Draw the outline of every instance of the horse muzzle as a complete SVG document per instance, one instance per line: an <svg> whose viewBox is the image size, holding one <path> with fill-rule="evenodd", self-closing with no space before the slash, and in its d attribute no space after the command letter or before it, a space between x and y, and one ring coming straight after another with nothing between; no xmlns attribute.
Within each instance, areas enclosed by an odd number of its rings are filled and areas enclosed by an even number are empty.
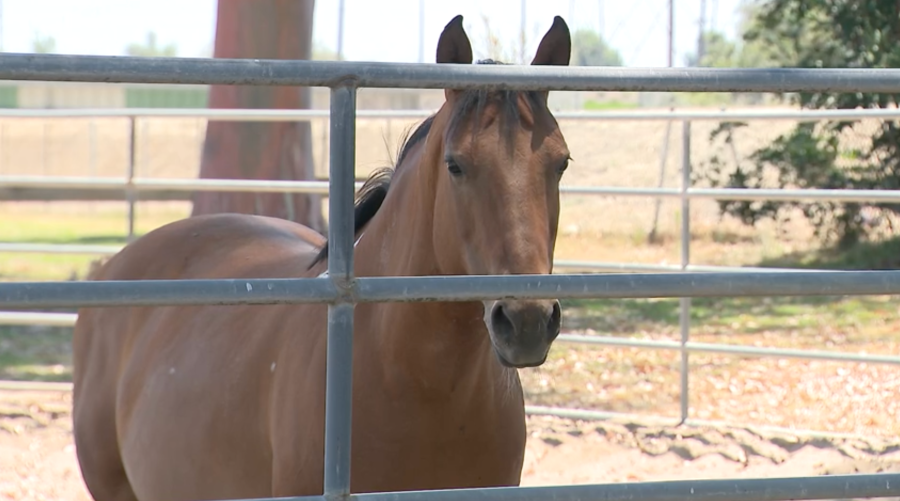
<svg viewBox="0 0 900 501"><path fill-rule="evenodd" d="M561 309L557 300L526 301L504 301L485 302L485 323L488 329L495 352L501 364L508 367L523 368L540 366L546 360L550 347L559 334L561 322Z"/></svg>

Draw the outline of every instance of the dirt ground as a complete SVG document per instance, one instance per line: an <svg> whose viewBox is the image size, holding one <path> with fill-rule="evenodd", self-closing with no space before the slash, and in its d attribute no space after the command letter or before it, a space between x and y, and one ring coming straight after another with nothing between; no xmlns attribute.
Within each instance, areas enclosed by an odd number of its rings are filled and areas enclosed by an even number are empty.
<svg viewBox="0 0 900 501"><path fill-rule="evenodd" d="M662 480L772 477L900 471L900 441L850 439L830 440L766 434L740 429L664 428L633 423L585 422L536 416L529 418L529 436L522 485L530 486ZM91 501L80 475L71 434L70 394L62 392L0 392L0 500L34 501Z"/></svg>

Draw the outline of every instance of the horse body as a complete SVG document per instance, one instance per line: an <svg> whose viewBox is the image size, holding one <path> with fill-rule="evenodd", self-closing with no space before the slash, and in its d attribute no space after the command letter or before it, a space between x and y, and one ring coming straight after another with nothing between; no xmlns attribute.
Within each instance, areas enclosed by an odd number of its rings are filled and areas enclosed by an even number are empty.
<svg viewBox="0 0 900 501"><path fill-rule="evenodd" d="M78 457L87 486L96 500L170 501L322 494L323 484L327 306L319 304L95 308L80 311L73 338L74 430ZM524 402L516 368L540 364L558 330L558 303L552 302L366 303L355 306L354 330L351 492L367 492L519 485L525 445ZM479 193L438 166L482 158L504 163L511 160L473 154L468 132L486 144L504 143L499 125L504 103L484 102L483 113L452 130L460 114L456 91L448 91L448 102L409 139L388 184L382 186L383 203L362 222L357 204L358 240L354 270L356 276L398 276L488 273L549 273L558 214L554 173L512 178L536 166L555 165L568 155L549 111L533 110L527 96L512 95L513 105L526 122L510 140L514 169L505 173L498 167L479 173L479 190L493 190L498 200L483 202ZM130 244L101 268L97 280L314 277L325 271L323 236L297 223L259 216L227 214L190 218L159 228ZM439 62L465 62L467 43L459 17L447 25L438 49ZM500 223L509 225L509 237L451 219L477 203L493 208ZM568 30L558 17L541 47L564 36L564 57L568 63ZM441 61L442 50L457 58Z"/></svg>
<svg viewBox="0 0 900 501"><path fill-rule="evenodd" d="M87 309L80 312L74 336L74 419L77 451L87 485L96 499L178 499L197 499L267 492L272 486L270 438L276 437L273 407L293 405L294 398L311 399L317 388L306 389L304 381L315 380L300 371L315 371L318 336L308 336L302 326L324 325L325 307L305 304L303 323L290 325L293 309L282 306L219 306L109 309ZM186 219L153 231L125 249L106 264L97 279L234 278L282 278L314 256L316 235L293 223L255 216L215 215ZM296 370L295 398L276 394L282 373ZM300 412L294 416L298 427L314 413ZM308 346L289 353L291 342L305 341Z"/></svg>

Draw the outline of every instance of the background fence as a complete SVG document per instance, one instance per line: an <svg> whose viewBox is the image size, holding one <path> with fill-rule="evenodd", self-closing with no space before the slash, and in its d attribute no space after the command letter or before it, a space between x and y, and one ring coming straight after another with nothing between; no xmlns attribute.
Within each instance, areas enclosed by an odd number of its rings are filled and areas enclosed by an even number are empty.
<svg viewBox="0 0 900 501"><path fill-rule="evenodd" d="M353 170L355 89L337 84L346 75L356 75L353 85L414 86L439 87L450 78L462 86L502 85L517 88L629 88L716 91L764 90L783 91L814 89L868 91L895 89L898 75L883 71L804 71L773 75L771 71L696 71L696 75L656 74L629 70L605 73L579 70L564 74L540 71L440 68L428 65L413 69L395 65L300 64L287 73L277 63L260 74L260 68L206 61L193 66L167 67L171 61L143 69L133 61L83 57L83 65L73 72L70 61L47 56L24 64L14 57L3 56L3 74L20 78L46 78L95 79L102 68L103 79L200 82L308 84L333 86L330 161L330 240L335 247L329 255L329 279L248 281L247 294L229 280L111 283L0 284L0 298L11 307L28 308L101 305L315 302L329 302L329 336L326 444L326 496L346 495L349 484L349 375L341 369L349 366L353 303L363 301L473 300L500 297L620 298L677 296L682 298L682 315L690 305L687 297L849 294L900 294L900 274L893 272L736 273L636 275L562 275L554 277L474 277L352 278L352 216ZM736 481L715 481L481 491L477 494L497 499L554 497L561 499L616 495L623 498L640 493L652 498L668 498L674 492L709 499L812 499L830 495L879 496L896 494L898 475L871 475L840 479L815 478L743 483ZM782 196L873 197L893 198L893 192L841 193L777 193L689 189L690 148L683 148L685 177L680 190L651 193L680 198L682 229L689 224L688 200L696 195L714 198ZM702 347L688 345L684 321L682 342L672 347L681 351L683 368L690 350ZM476 493L462 491L430 493L426 496L457 500ZM596 190L587 190L595 194L640 195L642 190ZM357 496L400 500L407 493ZM686 238L682 245L682 268L688 264L689 251ZM877 361L896 363L888 357Z"/></svg>
<svg viewBox="0 0 900 501"><path fill-rule="evenodd" d="M109 109L0 110L0 201L128 201L126 230L130 239L135 231L136 206L142 203L189 201L194 190L328 193L327 148L317 148L315 155L323 181L196 180L206 120L275 121L311 120L320 145L329 143L328 111L139 109ZM582 130L616 136L604 140L623 145L626 136L634 134L634 125L653 124L662 137L655 152L627 147L588 156L574 168L576 179L563 186L563 228L584 227L586 214L601 211L614 216L602 221L607 230L610 222L641 209L645 230L650 230L664 202L662 229L676 233L680 243L679 264L583 259L556 259L556 269L596 272L655 272L712 271L785 273L813 271L804 269L712 265L691 262L692 224L716 224L715 199L724 196L754 200L791 199L879 202L900 200L900 191L757 190L753 192L691 187L691 170L714 154L703 134L718 122L748 121L749 127L743 139L755 148L792 123L830 119L861 120L862 131L851 129L844 139L852 146L872 123L900 118L900 109L802 111L782 109L754 109L739 111L686 111L556 112L579 159L587 142L598 139ZM690 352L900 365L900 356L890 353L870 354L696 342L690 340L691 300L684 298L679 307L680 341L625 339L614 336L563 334L559 340L568 343L680 351L679 417L651 416L664 422L711 424L690 415ZM359 110L358 150L373 152L378 130L392 138L432 112L427 110ZM108 255L118 252L122 245L28 243L0 242L0 253L42 253ZM73 326L76 314L0 311L0 324ZM530 405L529 413L585 418L635 417L622 413L575 408ZM97 148L97 123L117 127L119 134L106 133L102 148ZM359 158L356 163L356 177L364 177L375 164ZM28 173L37 149L44 175L20 175ZM82 147L85 136L93 146L80 159L75 150ZM632 164L625 172L608 173L614 164ZM40 387L6 381L4 387ZM110 158L115 151L135 152L120 158ZM736 147L729 161L741 162ZM704 212L696 213L697 202L706 203ZM674 124L674 134L659 125ZM632 154L624 160L610 157L622 156L626 150ZM71 135L68 146L60 129ZM680 215L675 226L668 214ZM823 435L825 430L799 430ZM625 124L626 133L616 130L618 124ZM567 202L580 197L579 207ZM38 130L39 141L28 140ZM681 186L671 188L673 177ZM631 186L620 186L627 177Z"/></svg>

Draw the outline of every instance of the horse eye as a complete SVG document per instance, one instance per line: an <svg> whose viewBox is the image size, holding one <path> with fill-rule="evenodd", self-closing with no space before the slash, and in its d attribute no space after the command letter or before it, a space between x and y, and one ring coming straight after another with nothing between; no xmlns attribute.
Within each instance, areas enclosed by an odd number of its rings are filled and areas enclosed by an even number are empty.
<svg viewBox="0 0 900 501"><path fill-rule="evenodd" d="M462 174L462 170L460 166L454 161L452 160L448 160L447 163L448 171L449 171L451 175L458 176Z"/></svg>
<svg viewBox="0 0 900 501"><path fill-rule="evenodd" d="M569 165L569 161L567 158L563 163L558 169L558 174L561 175L566 171Z"/></svg>

